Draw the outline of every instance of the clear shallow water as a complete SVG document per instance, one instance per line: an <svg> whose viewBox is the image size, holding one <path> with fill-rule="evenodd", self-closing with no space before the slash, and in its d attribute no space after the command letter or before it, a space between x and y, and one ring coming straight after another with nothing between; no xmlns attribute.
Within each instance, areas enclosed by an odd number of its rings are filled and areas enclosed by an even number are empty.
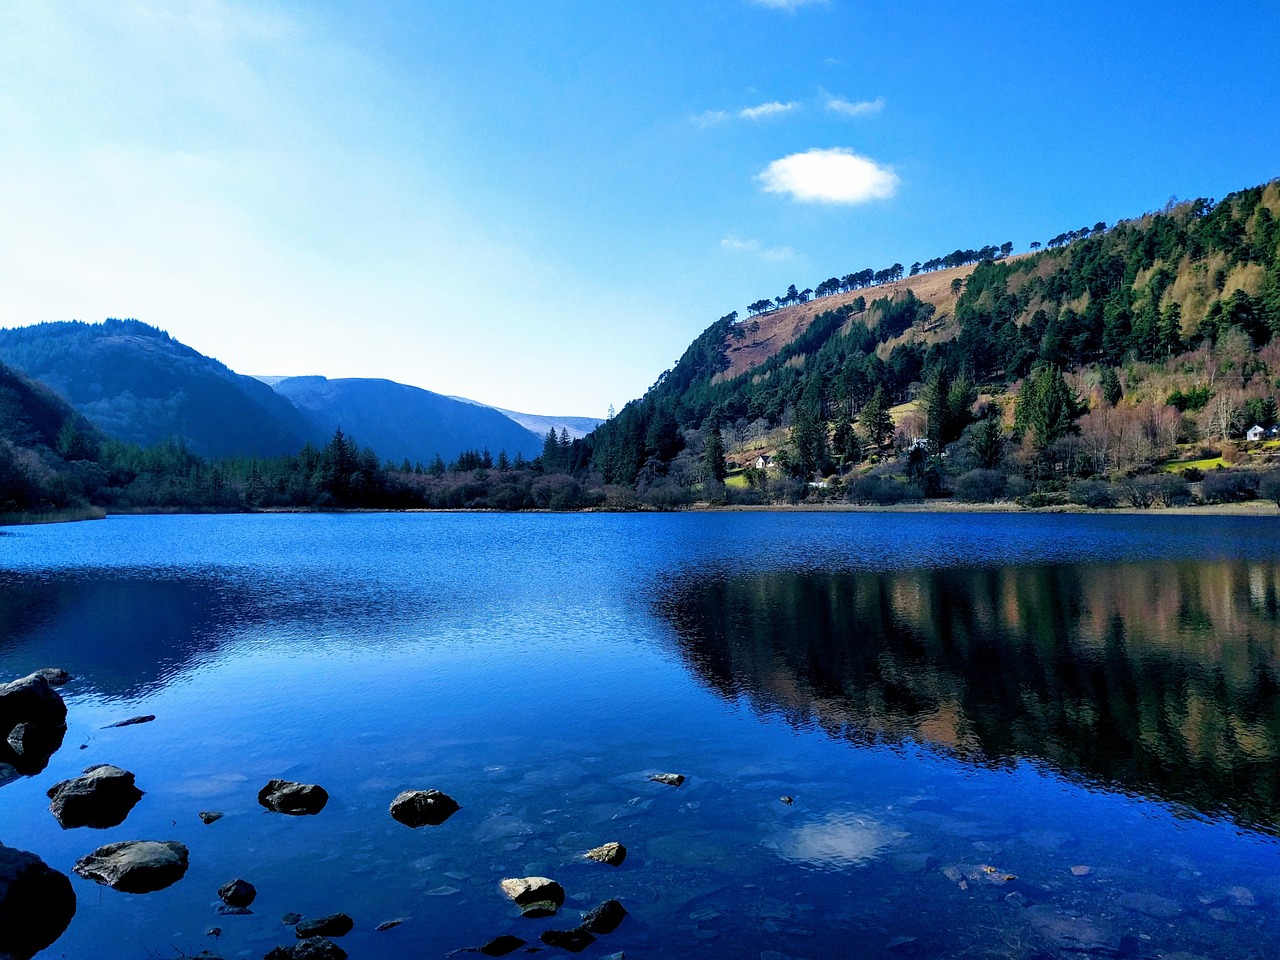
<svg viewBox="0 0 1280 960"><path fill-rule="evenodd" d="M975 957L1079 956L1071 947L1131 956L1265 957L1280 940L1280 524L1268 519L716 514L671 516L421 515L154 517L12 530L0 538L0 666L6 679L51 664L73 671L66 742L41 774L0 787L0 842L36 852L62 872L97 845L123 839L179 839L191 848L191 871L168 891L130 897L73 877L80 911L48 957L260 956L292 935L279 916L347 911L358 923L343 944L353 957L433 957L510 932L531 941L613 895L631 915L583 956ZM133 770L146 795L121 827L63 832L47 811L46 787L102 761ZM496 888L502 876L552 875L570 894L559 918L523 920ZM333 798L319 817L288 818L260 811L256 791L272 776L322 783ZM390 820L386 806L401 789L436 787L464 807L442 827L411 831ZM239 875L259 887L252 916L216 916L216 887ZM612 839L628 845L630 858L618 869L582 861L582 851ZM647 773L672 770L690 778L680 789L647 782ZM111 730L104 724L145 712L156 722ZM207 808L227 815L207 827L195 815ZM407 922L381 934L373 926L400 916Z"/></svg>

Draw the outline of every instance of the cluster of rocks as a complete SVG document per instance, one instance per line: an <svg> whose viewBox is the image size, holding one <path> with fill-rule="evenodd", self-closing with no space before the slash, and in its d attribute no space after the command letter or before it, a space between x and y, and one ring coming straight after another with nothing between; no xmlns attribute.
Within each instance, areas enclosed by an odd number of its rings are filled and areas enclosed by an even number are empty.
<svg viewBox="0 0 1280 960"><path fill-rule="evenodd" d="M0 845L0 960L27 960L59 939L76 913L76 899L70 880L34 854ZM47 669L0 686L0 785L16 777L41 773L66 736L66 705L54 688L72 679L64 671ZM127 894L143 894L163 889L181 880L189 870L189 849L181 841L132 840L106 844L77 860L72 871L79 876ZM88 766L80 776L60 781L47 790L52 815L64 829L104 829L121 825L144 795L131 771L106 763ZM344 960L348 954L332 940L347 935L356 924L349 915L338 913L307 920L294 913L283 918L294 927L295 943L275 947L264 960ZM543 944L577 953L617 928L628 912L617 899L606 900L583 916L573 928L544 930L539 937ZM389 812L394 820L412 829L441 826L461 808L457 801L439 790L404 790L391 801ZM257 793L259 805L290 817L320 814L330 797L321 785L272 779ZM555 916L565 903L565 890L558 882L541 876L503 879L500 887L528 919ZM258 892L250 881L237 877L218 888L219 915L249 914ZM624 862L628 852L620 842L609 842L583 853L585 859L616 867ZM523 938L505 934L471 950L487 956L503 956L527 945ZM678 788L686 779L680 774L655 774L649 779ZM199 819L211 825L223 817L222 811L200 811ZM121 727L154 721L152 714L108 725ZM376 930L388 930L404 922L402 917L379 924ZM204 960L218 960L206 951ZM220 936L220 927L208 932Z"/></svg>

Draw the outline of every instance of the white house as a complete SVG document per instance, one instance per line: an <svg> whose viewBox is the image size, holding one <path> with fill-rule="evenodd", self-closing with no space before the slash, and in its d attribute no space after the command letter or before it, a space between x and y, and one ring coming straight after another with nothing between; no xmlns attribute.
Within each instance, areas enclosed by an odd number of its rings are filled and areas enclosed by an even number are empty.
<svg viewBox="0 0 1280 960"><path fill-rule="evenodd" d="M761 455L756 458L754 465L757 470L764 470L769 466L771 461L769 455Z"/></svg>
<svg viewBox="0 0 1280 960"><path fill-rule="evenodd" d="M1266 430L1259 425L1255 425L1245 432L1246 440L1253 442L1262 440L1266 434Z"/></svg>

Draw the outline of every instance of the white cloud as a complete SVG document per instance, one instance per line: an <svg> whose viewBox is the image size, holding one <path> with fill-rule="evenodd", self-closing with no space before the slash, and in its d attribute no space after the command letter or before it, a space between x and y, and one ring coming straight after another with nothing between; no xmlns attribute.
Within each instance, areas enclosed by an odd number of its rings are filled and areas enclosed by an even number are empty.
<svg viewBox="0 0 1280 960"><path fill-rule="evenodd" d="M755 5L768 8L792 12L804 6L815 5L827 6L830 0L749 0Z"/></svg>
<svg viewBox="0 0 1280 960"><path fill-rule="evenodd" d="M707 110L699 114L693 115L689 120L696 125L704 128L721 124L725 122L730 118L730 114L726 111L722 110Z"/></svg>
<svg viewBox="0 0 1280 960"><path fill-rule="evenodd" d="M742 253L749 253L769 262L780 262L794 260L796 256L795 250L785 246L773 247L766 247L757 240L753 239L743 239L733 236L726 236L720 240L720 248L729 252Z"/></svg>
<svg viewBox="0 0 1280 960"><path fill-rule="evenodd" d="M855 204L877 199L886 199L893 196L900 181L892 171L845 148L811 150L787 156L773 162L757 177L766 192L787 194L799 202L842 204Z"/></svg>
<svg viewBox="0 0 1280 960"><path fill-rule="evenodd" d="M745 108L739 111L738 116L743 119L750 120L756 120L789 112L798 105L793 102L785 103L774 101L761 104L757 106Z"/></svg>
<svg viewBox="0 0 1280 960"><path fill-rule="evenodd" d="M871 115L879 113L885 108L885 100L882 96L872 100L853 102L829 95L826 101L826 108L831 111L845 116L854 117Z"/></svg>

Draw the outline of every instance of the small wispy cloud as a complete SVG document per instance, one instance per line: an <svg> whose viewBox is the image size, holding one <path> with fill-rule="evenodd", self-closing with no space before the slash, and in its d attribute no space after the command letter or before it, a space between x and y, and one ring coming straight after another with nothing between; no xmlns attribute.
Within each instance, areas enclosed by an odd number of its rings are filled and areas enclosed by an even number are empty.
<svg viewBox="0 0 1280 960"><path fill-rule="evenodd" d="M732 252L750 254L770 262L780 262L794 260L796 256L795 250L785 246L769 247L754 239L744 239L730 235L721 239L720 244L721 249Z"/></svg>
<svg viewBox="0 0 1280 960"><path fill-rule="evenodd" d="M777 101L773 101L742 109L737 113L740 118L748 120L756 120L789 112L795 109L797 104L793 102L784 103Z"/></svg>
<svg viewBox="0 0 1280 960"><path fill-rule="evenodd" d="M753 5L790 12L797 10L805 6L829 6L829 0L749 0Z"/></svg>
<svg viewBox="0 0 1280 960"><path fill-rule="evenodd" d="M773 162L757 176L765 192L786 194L796 201L809 203L854 204L893 197L900 182L899 178L889 169L846 148L812 149L813 150L789 155Z"/></svg>
<svg viewBox="0 0 1280 960"><path fill-rule="evenodd" d="M827 110L849 117L858 117L879 114L884 108L886 103L884 97L878 97L873 100L855 101L849 101L835 96L827 96L825 104Z"/></svg>
<svg viewBox="0 0 1280 960"><path fill-rule="evenodd" d="M732 116L729 112L722 110L706 110L701 113L691 116L689 121L697 126L705 128L722 124L729 120Z"/></svg>

